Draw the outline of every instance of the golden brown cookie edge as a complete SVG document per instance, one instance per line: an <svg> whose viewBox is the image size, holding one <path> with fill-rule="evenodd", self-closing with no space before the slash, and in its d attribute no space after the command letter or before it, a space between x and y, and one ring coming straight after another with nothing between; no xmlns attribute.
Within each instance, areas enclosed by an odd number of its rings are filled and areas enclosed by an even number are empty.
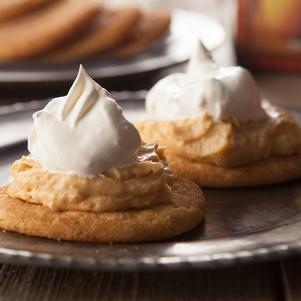
<svg viewBox="0 0 301 301"><path fill-rule="evenodd" d="M169 164L173 171L179 176L185 177L195 182L202 187L213 187L217 188L234 187L241 187L260 186L286 182L301 177L301 156L300 154L289 157L274 157L267 159L258 161L254 163L235 168L225 168L213 165L191 161L187 159L176 156L167 152L166 156Z"/></svg>
<svg viewBox="0 0 301 301"><path fill-rule="evenodd" d="M7 230L33 236L43 237L60 240L103 242L139 242L159 240L165 239L179 235L190 230L200 223L203 218L204 212L204 197L201 191L197 185L188 180L176 179L172 185L172 204L166 205L159 205L149 209L123 212L105 213L101 213L70 211L62 212L54 211L44 206L27 203L21 200L10 198L6 192L7 187L0 187L0 228Z"/></svg>

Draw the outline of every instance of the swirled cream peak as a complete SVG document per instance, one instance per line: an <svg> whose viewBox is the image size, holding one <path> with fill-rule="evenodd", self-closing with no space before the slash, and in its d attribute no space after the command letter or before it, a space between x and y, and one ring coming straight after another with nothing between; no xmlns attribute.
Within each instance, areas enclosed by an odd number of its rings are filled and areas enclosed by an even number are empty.
<svg viewBox="0 0 301 301"><path fill-rule="evenodd" d="M71 88L66 96L53 99L48 103L44 109L33 114L34 126L28 138L28 148L32 158L43 164L49 171L62 173L75 174L81 176L95 176L111 168L119 167L136 162L137 158L137 151L141 143L140 135L136 129L130 122L126 120L118 104L111 98L109 93L92 79L81 66L78 74Z"/></svg>
<svg viewBox="0 0 301 301"><path fill-rule="evenodd" d="M256 85L252 76L247 70L241 67L219 67L214 63L208 50L200 43L196 48L189 62L186 73L178 73L172 74L158 81L149 92L146 98L146 108L149 113L158 118L170 119L174 118L196 116L202 113L207 112L216 120L222 121L237 120L241 122L253 121L266 118L267 114L261 105L261 100Z"/></svg>

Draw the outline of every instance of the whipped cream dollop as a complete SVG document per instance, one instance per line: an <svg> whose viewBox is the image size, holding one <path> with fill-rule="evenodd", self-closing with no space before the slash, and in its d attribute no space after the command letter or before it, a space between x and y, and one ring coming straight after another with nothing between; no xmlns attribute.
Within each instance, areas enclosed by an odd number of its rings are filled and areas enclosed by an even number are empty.
<svg viewBox="0 0 301 301"><path fill-rule="evenodd" d="M141 139L139 134L135 127L125 118L119 105L111 98L109 93L92 79L81 66L78 74L71 88L66 96L53 99L48 103L44 109L33 114L34 126L28 138L28 149L33 159L37 160L41 163L51 172L74 174L81 176L96 176L109 169L124 166L133 163L137 161L137 151L141 144Z"/></svg>
<svg viewBox="0 0 301 301"><path fill-rule="evenodd" d="M158 118L169 119L196 116L202 113L206 112L216 120L223 121L236 120L241 122L256 121L268 117L261 104L261 99L254 80L250 72L243 68L238 66L226 67L220 67L215 64L209 52L202 43L199 43L194 52L189 62L186 73L178 73L172 74L158 81L152 88L147 95L146 100L146 110L153 116Z"/></svg>

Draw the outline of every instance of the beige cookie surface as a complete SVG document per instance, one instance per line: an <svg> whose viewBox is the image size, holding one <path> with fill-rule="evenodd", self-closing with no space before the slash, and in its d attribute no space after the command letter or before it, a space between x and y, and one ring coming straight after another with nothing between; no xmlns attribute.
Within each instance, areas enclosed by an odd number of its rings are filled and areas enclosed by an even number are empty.
<svg viewBox="0 0 301 301"><path fill-rule="evenodd" d="M50 5L34 11L21 17L14 18L6 22L1 23L0 30L0 61L28 58L48 50L54 47L66 39L76 34L78 30L83 30L84 27L89 25L99 11L100 6L95 4L92 0L85 1L77 0L64 0L62 1L55 1Z"/></svg>
<svg viewBox="0 0 301 301"><path fill-rule="evenodd" d="M8 196L6 187L0 188L0 227L3 229L33 236L45 237L55 239L79 241L118 242L139 242L156 240L160 240L173 237L188 231L200 223L203 218L204 212L204 197L201 191L197 185L187 180L180 179L176 179L171 183L172 191L172 199L170 204L158 205L149 209L107 213L99 213L72 211L54 211L41 205L31 204Z"/></svg>
<svg viewBox="0 0 301 301"><path fill-rule="evenodd" d="M43 59L46 62L67 62L79 60L90 56L95 55L114 47L127 39L139 20L140 13L137 7L123 7L113 10L106 9L97 18L88 31L74 41L59 48L46 55Z"/></svg>
<svg viewBox="0 0 301 301"><path fill-rule="evenodd" d="M3 21L9 19L13 17L16 17L29 12L34 9L36 9L40 7L45 4L53 2L59 0L1 0L0 5L0 21Z"/></svg>
<svg viewBox="0 0 301 301"><path fill-rule="evenodd" d="M144 50L154 41L160 38L163 34L167 32L169 28L171 19L169 11L165 10L153 10L155 11L144 12L137 26L129 38L126 42L110 52L108 56L117 57L125 57L139 52Z"/></svg>
<svg viewBox="0 0 301 301"><path fill-rule="evenodd" d="M260 186L284 182L298 178L301 176L301 155L297 155L289 157L275 157L264 160L258 161L255 163L234 168L224 168L213 165L195 162L177 156L171 155L170 156L167 151L166 155L169 165L176 174L190 179L203 187L215 187L219 188L226 187L237 187Z"/></svg>

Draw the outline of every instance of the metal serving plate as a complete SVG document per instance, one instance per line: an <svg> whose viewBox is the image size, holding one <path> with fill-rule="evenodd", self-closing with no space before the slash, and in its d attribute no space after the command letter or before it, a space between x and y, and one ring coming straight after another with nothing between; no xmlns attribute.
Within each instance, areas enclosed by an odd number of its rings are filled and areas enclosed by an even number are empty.
<svg viewBox="0 0 301 301"><path fill-rule="evenodd" d="M257 188L225 189L204 189L206 200L206 217L204 222L188 233L166 241L136 244L113 244L65 242L31 237L7 232L0 232L0 261L12 263L45 265L46 266L60 266L78 268L113 270L137 270L163 268L217 267L218 266L262 259L268 259L291 254L301 251L301 179L287 183ZM1 165L0 179L2 183L7 179L9 166L11 162L27 151L24 143L20 143L0 148L0 167ZM128 116L135 118L144 112L136 104L123 102L124 108ZM295 112L300 116L299 112Z"/></svg>
<svg viewBox="0 0 301 301"><path fill-rule="evenodd" d="M197 39L201 39L210 50L214 50L224 41L225 33L222 27L215 21L201 14L182 10L174 10L172 13L172 20L170 34L156 43L149 51L134 56L124 60L112 60L100 58L96 58L81 62L92 77L99 80L104 79L121 77L153 71L161 69L185 62L189 57ZM0 83L35 83L66 82L73 80L78 70L78 66L79 62L70 64L52 65L33 62L23 62L4 64L0 64Z"/></svg>

